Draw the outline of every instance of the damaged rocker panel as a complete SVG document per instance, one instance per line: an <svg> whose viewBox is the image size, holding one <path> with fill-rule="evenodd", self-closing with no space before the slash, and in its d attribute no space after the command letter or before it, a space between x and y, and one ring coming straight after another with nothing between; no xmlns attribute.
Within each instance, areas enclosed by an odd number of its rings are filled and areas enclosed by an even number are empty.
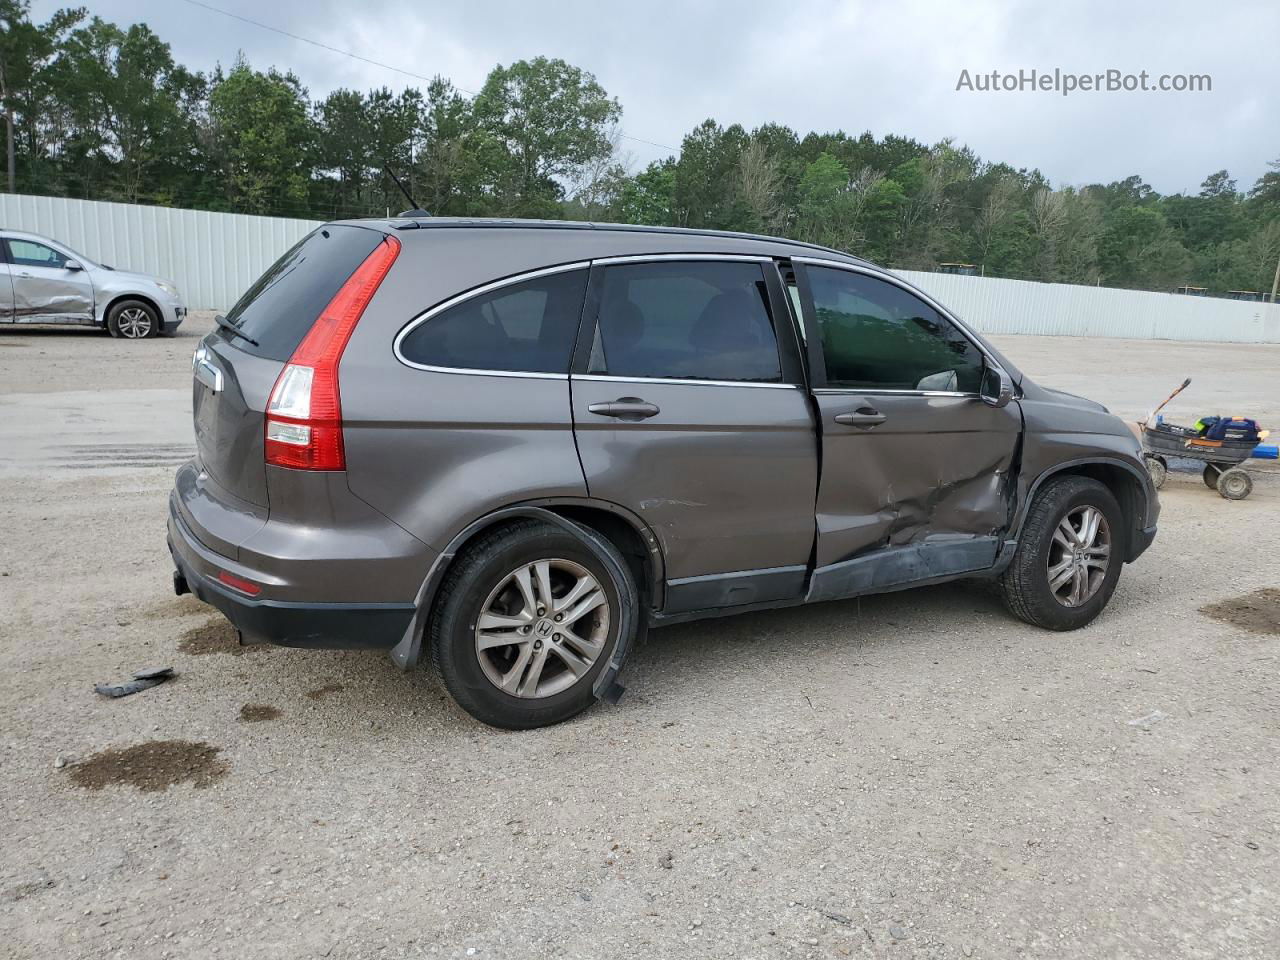
<svg viewBox="0 0 1280 960"><path fill-rule="evenodd" d="M991 536L958 539L953 537L929 539L900 546L891 546L851 559L816 569L811 577L806 603L846 598L868 593L887 591L989 570L995 563L1001 538Z"/></svg>

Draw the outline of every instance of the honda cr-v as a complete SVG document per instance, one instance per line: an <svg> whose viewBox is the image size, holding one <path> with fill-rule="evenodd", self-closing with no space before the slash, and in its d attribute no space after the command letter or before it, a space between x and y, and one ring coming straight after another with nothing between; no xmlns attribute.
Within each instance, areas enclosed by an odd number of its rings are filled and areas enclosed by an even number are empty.
<svg viewBox="0 0 1280 960"><path fill-rule="evenodd" d="M721 233L563 223L390 219L326 224L298 243L256 282L201 343L193 360L196 457L177 473L168 529L176 586L220 608L247 640L303 647L384 648L404 668L429 655L458 703L481 721L513 729L554 723L621 692L617 673L645 629L689 619L842 598L967 577L994 577L1014 615L1052 631L1087 625L1109 601L1124 563L1137 559L1154 537L1159 506L1133 433L1099 404L1037 385L941 304L891 273L841 252L780 239Z"/></svg>

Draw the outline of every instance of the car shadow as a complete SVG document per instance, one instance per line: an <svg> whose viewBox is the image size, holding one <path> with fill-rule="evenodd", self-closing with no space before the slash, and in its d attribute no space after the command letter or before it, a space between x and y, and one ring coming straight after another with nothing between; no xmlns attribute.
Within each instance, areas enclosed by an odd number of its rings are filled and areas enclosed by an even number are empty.
<svg viewBox="0 0 1280 960"><path fill-rule="evenodd" d="M920 646L922 668L929 659L927 647L968 635L1000 637L1019 629L992 590L977 581L966 581L859 598L710 619L655 629L631 652L621 678L629 690L617 707L598 707L569 722L611 725L639 720L649 714L704 696L709 687L729 679L762 688L783 675L821 661L837 668L847 666L852 645L861 666L876 666L886 653L905 644ZM252 657L254 674L274 688L267 700L289 711L289 703L309 714L360 715L361 723L326 727L327 735L347 739L419 737L427 727L433 736L508 735L478 723L457 706L426 659L406 674L394 668L382 652L307 651L272 648L273 654ZM313 694L331 687L325 697Z"/></svg>
<svg viewBox="0 0 1280 960"><path fill-rule="evenodd" d="M6 337L21 336L28 336L40 338L62 336L77 336L99 338L110 336L104 328L67 324L65 325L57 324L41 325L22 323L0 323L0 336Z"/></svg>

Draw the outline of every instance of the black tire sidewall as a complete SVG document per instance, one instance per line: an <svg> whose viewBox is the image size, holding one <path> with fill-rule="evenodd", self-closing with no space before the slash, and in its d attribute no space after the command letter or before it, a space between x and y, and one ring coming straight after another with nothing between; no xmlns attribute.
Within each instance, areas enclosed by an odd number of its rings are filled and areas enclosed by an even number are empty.
<svg viewBox="0 0 1280 960"><path fill-rule="evenodd" d="M122 339L145 339L157 337L160 332L160 319L156 310L144 301L133 299L126 299L115 304L108 313L107 328L112 337ZM125 338L119 331L118 320L121 312L132 307L138 307L143 309L151 319L151 327L149 331L144 337L134 338Z"/></svg>
<svg viewBox="0 0 1280 960"><path fill-rule="evenodd" d="M464 709L485 723L510 729L523 729L551 724L570 718L596 702L592 687L614 655L625 620L621 615L623 593L629 591L589 545L568 532L546 523L519 527L496 542L490 542L463 559L460 565L451 573L443 590L447 591L433 624L433 656L449 691ZM550 697L535 699L515 697L496 688L483 671L475 647L474 626L486 599L498 582L521 565L541 559L566 559L584 566L600 582L610 605L610 625L605 647L588 673L570 688Z"/></svg>
<svg viewBox="0 0 1280 960"><path fill-rule="evenodd" d="M1016 559L1022 566L1032 594L1029 598L1037 623L1050 629L1069 630L1082 627L1095 619L1106 606L1115 589L1122 569L1127 537L1122 511L1114 496L1102 483L1085 478L1072 477L1056 483L1043 494L1052 501L1045 521L1038 524L1036 530L1025 529L1020 551L1026 552ZM1111 534L1111 554L1104 581L1093 597L1079 607L1067 607L1060 603L1049 587L1047 564L1054 531L1067 513L1082 506L1092 506L1102 511Z"/></svg>
<svg viewBox="0 0 1280 960"><path fill-rule="evenodd" d="M1222 497L1229 500L1242 500L1248 497L1252 490L1252 481L1247 472L1237 467L1233 467L1221 472L1216 488ZM1228 493L1228 487L1233 482L1238 482L1241 486L1241 490L1238 496L1233 496Z"/></svg>

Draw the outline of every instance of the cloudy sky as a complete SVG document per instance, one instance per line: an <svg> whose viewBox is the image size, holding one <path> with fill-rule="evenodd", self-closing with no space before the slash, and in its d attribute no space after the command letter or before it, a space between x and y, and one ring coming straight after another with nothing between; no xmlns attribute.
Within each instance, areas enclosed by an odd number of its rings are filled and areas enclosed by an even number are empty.
<svg viewBox="0 0 1280 960"><path fill-rule="evenodd" d="M592 72L623 107L624 147L637 167L670 151L640 141L676 147L684 133L707 116L748 126L774 120L804 130L896 133L932 143L948 136L975 149L984 158L1042 170L1055 184L1105 183L1137 172L1161 192L1194 191L1207 174L1225 167L1246 189L1280 153L1280 2L1127 1L995 2L940 0L757 3L746 0L647 0L641 3L507 0L349 2L345 0L208 0L208 5L417 74L449 76L460 89L478 90L491 66L541 54L565 59ZM121 24L144 20L171 45L178 60L199 70L230 63L241 50L254 66L289 68L318 96L338 87L423 85L419 80L233 19L186 0L86 0L91 13ZM974 74L1034 69L1080 73L1209 74L1212 92L979 93L956 90L962 69ZM32 14L38 20L65 4L32 0Z"/></svg>

